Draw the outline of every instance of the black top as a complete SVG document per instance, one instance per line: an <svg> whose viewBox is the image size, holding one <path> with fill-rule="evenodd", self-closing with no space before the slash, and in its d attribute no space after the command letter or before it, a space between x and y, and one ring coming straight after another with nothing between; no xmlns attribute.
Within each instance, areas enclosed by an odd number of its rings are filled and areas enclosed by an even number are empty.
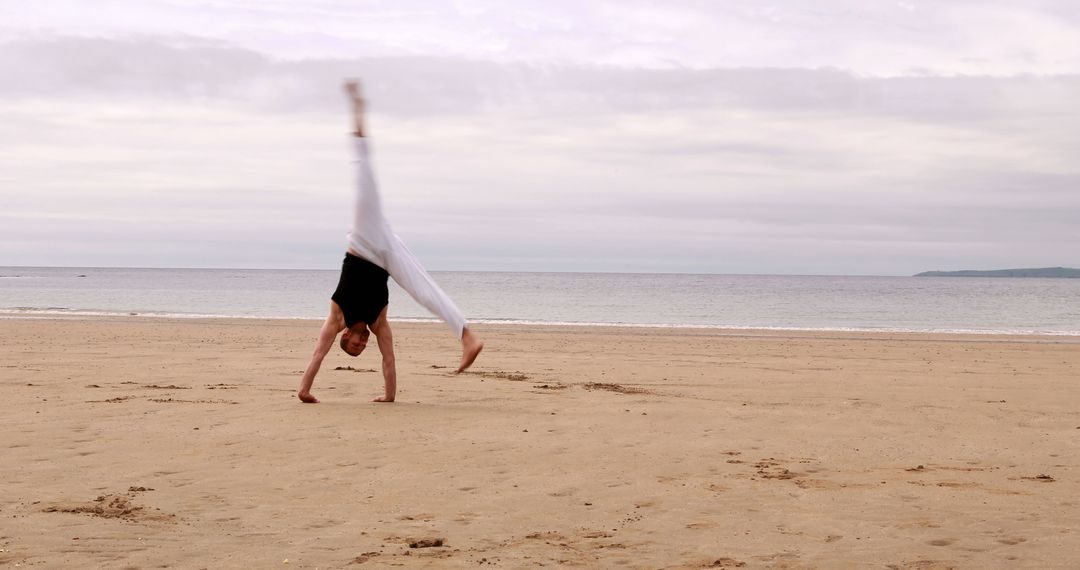
<svg viewBox="0 0 1080 570"><path fill-rule="evenodd" d="M360 322L372 325L388 302L388 290L387 283L389 275L384 269L361 257L346 252L338 285L331 298L343 311L346 327L351 327Z"/></svg>

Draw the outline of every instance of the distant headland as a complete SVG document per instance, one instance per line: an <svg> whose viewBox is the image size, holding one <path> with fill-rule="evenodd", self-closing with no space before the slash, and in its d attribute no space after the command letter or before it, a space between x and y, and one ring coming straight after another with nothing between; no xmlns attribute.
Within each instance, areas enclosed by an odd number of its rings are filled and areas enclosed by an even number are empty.
<svg viewBox="0 0 1080 570"><path fill-rule="evenodd" d="M918 273L914 277L993 277L1016 278L1080 278L1080 269L1060 267L1052 267L1050 268L1037 268L990 270L933 271Z"/></svg>

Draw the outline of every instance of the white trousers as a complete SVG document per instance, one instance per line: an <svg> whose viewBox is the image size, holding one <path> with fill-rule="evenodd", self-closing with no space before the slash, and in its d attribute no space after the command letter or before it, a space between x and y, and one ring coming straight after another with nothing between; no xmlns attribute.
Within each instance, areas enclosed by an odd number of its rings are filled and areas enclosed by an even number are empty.
<svg viewBox="0 0 1080 570"><path fill-rule="evenodd" d="M462 313L449 297L437 284L398 236L394 234L390 254L387 258L387 264L384 268L397 283L418 303L445 322L456 337L460 340L467 322Z"/></svg>
<svg viewBox="0 0 1080 570"><path fill-rule="evenodd" d="M462 338L466 322L462 313L449 297L437 284L400 238L393 232L382 211L381 200L371 167L366 140L358 137L354 139L357 152L358 176L353 228L348 237L350 248L362 257L383 268L415 301L445 322L458 339Z"/></svg>

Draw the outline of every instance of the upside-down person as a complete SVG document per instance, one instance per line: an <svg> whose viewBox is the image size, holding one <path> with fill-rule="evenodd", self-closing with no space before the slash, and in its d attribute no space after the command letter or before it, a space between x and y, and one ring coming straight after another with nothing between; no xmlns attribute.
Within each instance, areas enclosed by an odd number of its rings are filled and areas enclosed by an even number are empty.
<svg viewBox="0 0 1080 570"><path fill-rule="evenodd" d="M354 220L338 285L331 298L329 314L322 326L311 360L303 376L297 397L305 403L318 403L310 391L322 362L340 332L339 346L348 354L356 357L365 349L370 335L375 335L382 358L385 393L374 401L393 402L396 396L396 371L391 328L387 320L388 292L387 281L390 276L415 300L445 322L462 344L462 356L457 372L461 372L471 366L484 345L469 329L461 312L430 276L400 238L392 230L382 211L381 200L370 163L368 144L363 122L365 104L356 82L347 82L345 87L352 106L354 126L353 139L357 155L358 173Z"/></svg>

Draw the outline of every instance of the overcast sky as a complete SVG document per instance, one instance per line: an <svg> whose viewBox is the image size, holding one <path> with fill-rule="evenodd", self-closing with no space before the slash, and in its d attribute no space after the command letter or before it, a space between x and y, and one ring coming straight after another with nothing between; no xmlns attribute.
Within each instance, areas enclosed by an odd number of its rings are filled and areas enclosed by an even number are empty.
<svg viewBox="0 0 1080 570"><path fill-rule="evenodd" d="M880 0L472 1L224 0L0 1L0 265L337 268L344 248L353 189L341 80L354 75L365 82L377 171L391 224L429 268L447 270L596 271L900 275L929 270L1080 265L1080 13L1074 0Z"/></svg>

